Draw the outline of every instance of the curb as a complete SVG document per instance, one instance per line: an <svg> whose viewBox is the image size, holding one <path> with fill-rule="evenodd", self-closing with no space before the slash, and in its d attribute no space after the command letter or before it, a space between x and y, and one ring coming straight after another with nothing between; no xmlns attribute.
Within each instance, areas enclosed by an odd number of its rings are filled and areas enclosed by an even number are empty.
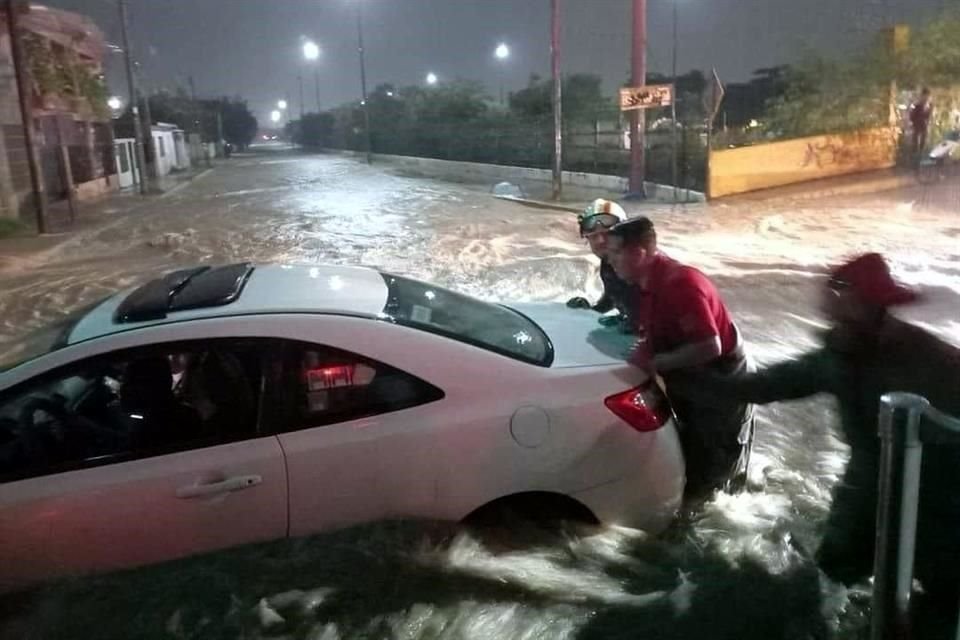
<svg viewBox="0 0 960 640"><path fill-rule="evenodd" d="M576 213L578 214L582 212L582 208L544 201L504 195L493 195L494 198L511 202L524 206L535 208L558 211Z"/></svg>

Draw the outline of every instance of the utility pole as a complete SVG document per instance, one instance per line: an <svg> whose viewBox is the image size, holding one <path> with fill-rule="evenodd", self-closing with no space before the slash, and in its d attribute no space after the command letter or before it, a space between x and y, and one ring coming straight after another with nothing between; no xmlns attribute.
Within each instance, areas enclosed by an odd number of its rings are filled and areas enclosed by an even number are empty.
<svg viewBox="0 0 960 640"><path fill-rule="evenodd" d="M144 141L142 125L140 118L139 101L139 93L134 72L133 59L128 32L127 0L118 0L126 72L131 112L134 130L136 163L141 195L147 195L149 189L147 184L146 163Z"/></svg>
<svg viewBox="0 0 960 640"><path fill-rule="evenodd" d="M364 40L363 35L363 23L362 4L358 3L357 8L358 49L360 61L362 108L363 112L365 133L366 159L368 164L372 164L372 150L369 111L367 95Z"/></svg>
<svg viewBox="0 0 960 640"><path fill-rule="evenodd" d="M644 184L645 176L645 112L641 109L636 109L631 112L631 162L629 178L629 193L635 197L646 197ZM646 0L633 0L632 72L632 85L636 87L644 86L646 82Z"/></svg>
<svg viewBox="0 0 960 640"><path fill-rule="evenodd" d="M553 176L553 199L558 201L562 192L562 174L563 140L561 55L561 0L551 0L551 64L553 80L554 149Z"/></svg>
<svg viewBox="0 0 960 640"><path fill-rule="evenodd" d="M299 92L299 109L300 119L302 122L304 115L305 111L304 96L304 89L303 78L302 74L298 74L297 78L298 82Z"/></svg>
<svg viewBox="0 0 960 640"><path fill-rule="evenodd" d="M673 98L671 102L672 120L672 177L674 197L674 203L678 203L678 131L677 112L678 90L678 72L677 68L678 52L678 0L672 0L673 20L672 72L673 92Z"/></svg>
<svg viewBox="0 0 960 640"><path fill-rule="evenodd" d="M321 110L320 89L320 78L319 69L315 69L315 81L316 97L316 101L317 113L319 114Z"/></svg>
<svg viewBox="0 0 960 640"><path fill-rule="evenodd" d="M152 186L154 180L158 179L159 158L157 145L152 134L152 117L149 92L144 95L144 115L148 149L150 149L150 155L153 161L147 165L147 172Z"/></svg>
<svg viewBox="0 0 960 640"><path fill-rule="evenodd" d="M31 103L32 83L29 77L29 66L26 62L22 39L22 33L19 25L18 4L17 0L7 0L6 6L11 43L14 71L18 88L19 102L33 196L38 234L42 234L48 231L47 201L34 133L34 123Z"/></svg>

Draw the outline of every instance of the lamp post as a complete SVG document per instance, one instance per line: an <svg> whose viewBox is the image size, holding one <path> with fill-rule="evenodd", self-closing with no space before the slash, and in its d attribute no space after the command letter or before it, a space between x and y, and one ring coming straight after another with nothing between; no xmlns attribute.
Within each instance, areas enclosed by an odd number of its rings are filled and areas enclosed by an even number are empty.
<svg viewBox="0 0 960 640"><path fill-rule="evenodd" d="M318 45L312 41L306 41L303 46L303 54L305 59L309 62L315 62L319 59L321 51ZM320 84L319 69L316 65L314 69L317 113L321 110L320 98Z"/></svg>
<svg viewBox="0 0 960 640"><path fill-rule="evenodd" d="M363 28L363 19L362 4L358 1L357 8L357 22L358 50L360 66L361 94L361 106L363 111L365 134L366 158L368 164L372 164L372 149L369 110L369 106L367 96L366 73L365 54Z"/></svg>
<svg viewBox="0 0 960 640"><path fill-rule="evenodd" d="M500 101L501 105L505 105L504 85L505 63L510 56L510 47L505 43L501 43L494 49L494 55L497 60L501 62L500 73Z"/></svg>

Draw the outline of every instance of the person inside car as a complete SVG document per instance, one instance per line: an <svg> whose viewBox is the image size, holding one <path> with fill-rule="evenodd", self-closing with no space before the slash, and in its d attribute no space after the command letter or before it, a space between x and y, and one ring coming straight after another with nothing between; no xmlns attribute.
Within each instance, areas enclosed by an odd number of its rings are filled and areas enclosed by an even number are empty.
<svg viewBox="0 0 960 640"><path fill-rule="evenodd" d="M818 563L828 576L849 585L870 576L874 551L880 446L878 419L881 395L898 390L926 397L934 407L949 414L960 415L960 350L922 329L895 318L888 312L892 307L913 303L917 294L893 280L883 256L869 252L834 269L822 290L822 310L832 325L821 335L821 347L795 358L740 377L704 377L681 382L685 392L706 399L720 397L763 404L827 393L836 398L843 435L852 452L842 479L835 486L826 531L817 554ZM923 453L915 573L929 596L955 607L960 591L960 483L955 470L960 467L960 452L956 446L927 446Z"/></svg>
<svg viewBox="0 0 960 640"><path fill-rule="evenodd" d="M720 378L745 373L752 367L745 354L741 338L722 299L713 283L700 271L671 259L659 251L653 222L644 216L615 225L609 233L608 257L618 276L634 286L632 319L639 337L629 357L630 362L661 378L680 425L680 436L687 465L687 482L684 499L689 507L697 506L715 490L741 488L745 478L753 431L753 414L751 406L743 401L714 397L705 402L674 387L674 377L681 373L694 380L709 371Z"/></svg>
<svg viewBox="0 0 960 640"><path fill-rule="evenodd" d="M629 285L616 274L607 257L607 245L609 229L627 218L621 206L614 202L603 199L597 199L592 202L578 218L580 235L587 240L592 252L600 259L600 275L603 286L603 293L597 303L592 305L586 298L579 296L570 299L566 305L571 308L590 309L601 314L600 322L605 326L619 325L624 330L629 330L631 326L629 320ZM619 315L611 316L604 315L616 308Z"/></svg>

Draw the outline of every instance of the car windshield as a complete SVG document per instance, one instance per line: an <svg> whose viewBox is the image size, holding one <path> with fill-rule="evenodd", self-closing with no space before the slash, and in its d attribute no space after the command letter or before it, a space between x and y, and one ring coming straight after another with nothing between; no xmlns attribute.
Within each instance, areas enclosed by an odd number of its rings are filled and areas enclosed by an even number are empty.
<svg viewBox="0 0 960 640"><path fill-rule="evenodd" d="M542 366L549 366L553 359L553 349L549 339L540 327L518 312L504 306L481 301L471 297L415 280L389 274L382 274L390 292L383 313L397 323L439 334L520 360Z"/></svg>
<svg viewBox="0 0 960 640"><path fill-rule="evenodd" d="M70 313L48 325L27 334L9 349L0 352L0 371L5 371L25 362L40 357L67 345L67 337L76 325L90 310L99 305L103 301L99 301L91 305L87 305Z"/></svg>

